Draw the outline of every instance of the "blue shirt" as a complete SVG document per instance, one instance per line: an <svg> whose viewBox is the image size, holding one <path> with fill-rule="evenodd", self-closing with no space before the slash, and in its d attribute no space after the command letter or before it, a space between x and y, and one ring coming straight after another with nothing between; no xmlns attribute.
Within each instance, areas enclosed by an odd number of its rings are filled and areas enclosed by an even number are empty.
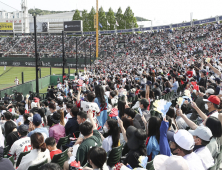
<svg viewBox="0 0 222 170"><path fill-rule="evenodd" d="M94 102L97 103L100 109L100 116L97 116L97 118L99 122L100 126L103 126L105 123L107 119L107 114L108 100L107 96L104 95L106 104L105 105L103 108L98 98L95 98Z"/></svg>
<svg viewBox="0 0 222 170"><path fill-rule="evenodd" d="M31 135L38 132L42 134L43 134L43 135L45 139L43 140L47 139L45 138L50 136L49 135L47 128L46 128L40 127L42 128L37 128L30 132L29 132L27 136L30 137L31 137Z"/></svg>

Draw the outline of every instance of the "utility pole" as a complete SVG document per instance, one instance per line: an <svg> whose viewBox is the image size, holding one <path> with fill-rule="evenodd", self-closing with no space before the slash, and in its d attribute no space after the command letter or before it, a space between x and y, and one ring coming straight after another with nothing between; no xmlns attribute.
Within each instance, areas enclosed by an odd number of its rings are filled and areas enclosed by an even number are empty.
<svg viewBox="0 0 222 170"><path fill-rule="evenodd" d="M76 74L78 74L77 70L77 66L78 60L77 62L78 58L78 54L77 56L78 51L77 47L78 49L77 41L78 41L76 36Z"/></svg>
<svg viewBox="0 0 222 170"><path fill-rule="evenodd" d="M38 64L39 59L38 61L37 47L37 38L36 23L36 15L34 15L34 28L35 42L35 52L36 66L36 89L37 97L39 97L39 88L38 73L38 66L39 62Z"/></svg>
<svg viewBox="0 0 222 170"><path fill-rule="evenodd" d="M91 69L91 42L90 44L90 71Z"/></svg>
<svg viewBox="0 0 222 170"><path fill-rule="evenodd" d="M96 0L96 60L98 57L98 44L99 46L98 42L99 44L98 39L98 35L99 37L98 32L98 0Z"/></svg>
<svg viewBox="0 0 222 170"><path fill-rule="evenodd" d="M86 42L84 43L85 53L85 68L86 66Z"/></svg>

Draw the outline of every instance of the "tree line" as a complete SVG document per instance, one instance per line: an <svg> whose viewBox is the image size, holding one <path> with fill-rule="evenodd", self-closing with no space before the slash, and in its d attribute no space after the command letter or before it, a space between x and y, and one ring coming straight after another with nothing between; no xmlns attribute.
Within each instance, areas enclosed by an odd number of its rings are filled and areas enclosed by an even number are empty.
<svg viewBox="0 0 222 170"><path fill-rule="evenodd" d="M100 23L99 30L106 30L123 29L138 28L137 21L136 17L134 17L134 14L131 8L129 7L127 7L124 13L124 15L120 6L116 14L114 12L111 7L107 13L102 9L104 8L100 7L98 12L99 22ZM96 11L94 7L92 7L90 12L88 14L87 10L83 10L81 16L79 10L76 10L73 16L73 20L82 20L83 22L83 31L95 31L94 24L94 16L96 13Z"/></svg>

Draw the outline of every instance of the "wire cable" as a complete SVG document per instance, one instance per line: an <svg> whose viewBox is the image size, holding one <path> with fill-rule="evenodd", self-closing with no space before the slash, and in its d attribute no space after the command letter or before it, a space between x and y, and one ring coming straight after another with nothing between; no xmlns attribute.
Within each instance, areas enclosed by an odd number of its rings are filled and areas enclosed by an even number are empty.
<svg viewBox="0 0 222 170"><path fill-rule="evenodd" d="M0 2L1 3L5 5L18 11L21 11L17 9L1 1Z"/></svg>

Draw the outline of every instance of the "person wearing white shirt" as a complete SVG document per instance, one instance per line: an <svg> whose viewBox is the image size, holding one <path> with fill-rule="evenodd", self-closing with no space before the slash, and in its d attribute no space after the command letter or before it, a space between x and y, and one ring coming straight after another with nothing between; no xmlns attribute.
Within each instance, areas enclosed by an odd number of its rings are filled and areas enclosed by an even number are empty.
<svg viewBox="0 0 222 170"><path fill-rule="evenodd" d="M171 153L178 156L182 156L187 162L189 166L189 170L203 170L205 169L203 165L201 160L197 154L193 152L194 145L195 143L192 135L187 131L183 129L179 129L177 133L174 134L170 140L171 141L170 144Z"/></svg>
<svg viewBox="0 0 222 170"><path fill-rule="evenodd" d="M68 121L69 118L73 118L72 117L70 114L70 112L73 106L72 104L67 104L66 107L67 115L66 113L65 119Z"/></svg>
<svg viewBox="0 0 222 170"><path fill-rule="evenodd" d="M17 162L18 158L20 154L20 153L30 151L32 149L31 144L30 137L27 137L28 132L29 128L27 125L26 125L23 124L18 127L18 134L20 139L18 139L18 140L14 142L9 151L9 154L7 155L12 156L13 154L14 158L14 161Z"/></svg>
<svg viewBox="0 0 222 170"><path fill-rule="evenodd" d="M14 81L16 86L17 85L19 84L19 79L16 77Z"/></svg>
<svg viewBox="0 0 222 170"><path fill-rule="evenodd" d="M105 150L107 152L111 150L112 150L112 148L120 146L120 134L118 130L118 125L117 120L113 119L109 119L111 120L107 120L103 127L104 132L108 134L108 137L101 139L103 140L102 145L102 146Z"/></svg>
<svg viewBox="0 0 222 170"><path fill-rule="evenodd" d="M20 164L17 169L18 170L27 170L30 166L38 164L45 161L46 159L49 164L51 162L50 153L48 149L46 149L46 145L44 141L44 137L41 133L37 132L33 134L32 134L30 138L31 138L31 145L33 149L30 153L23 157Z"/></svg>
<svg viewBox="0 0 222 170"><path fill-rule="evenodd" d="M206 170L213 166L214 164L214 160L210 151L207 147L208 143L209 144L212 137L213 136L211 131L208 127L204 126L199 126L194 130L189 130L189 131L193 136L195 143L194 149L193 150L199 157L200 158L205 169Z"/></svg>
<svg viewBox="0 0 222 170"><path fill-rule="evenodd" d="M25 114L25 108L23 107L19 107L19 117L16 121L16 124L19 125L23 124L24 122L23 118L23 114Z"/></svg>

